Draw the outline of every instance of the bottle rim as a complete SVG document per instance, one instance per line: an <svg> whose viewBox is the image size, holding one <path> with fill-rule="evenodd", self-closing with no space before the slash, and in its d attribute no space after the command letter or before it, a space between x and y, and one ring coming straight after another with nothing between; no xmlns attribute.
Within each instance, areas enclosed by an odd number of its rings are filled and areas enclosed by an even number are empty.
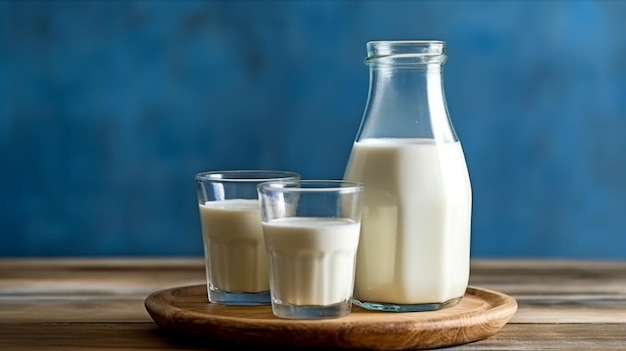
<svg viewBox="0 0 626 351"><path fill-rule="evenodd" d="M406 66L430 64L444 64L447 58L446 51L446 42L441 40L394 40L390 41L370 41L366 43L367 52L367 56L364 61L368 66Z"/></svg>

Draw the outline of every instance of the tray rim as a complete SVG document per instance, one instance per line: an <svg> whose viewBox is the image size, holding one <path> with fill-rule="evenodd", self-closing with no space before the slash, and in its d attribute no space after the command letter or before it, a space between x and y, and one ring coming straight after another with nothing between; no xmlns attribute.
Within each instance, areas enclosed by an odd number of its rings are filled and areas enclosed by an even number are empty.
<svg viewBox="0 0 626 351"><path fill-rule="evenodd" d="M268 337L262 335L263 329L283 329L291 333L306 332L341 334L360 327L376 326L379 330L376 334L386 338L393 338L415 332L417 323L421 333L448 330L454 330L458 333L468 328L486 326L473 336L461 342L454 340L432 344L424 343L415 340L403 346L385 347L365 344L357 347L346 345L321 345L317 347L330 347L348 349L361 349L365 347L381 350L399 350L454 346L484 339L498 332L512 317L516 312L518 307L517 301L511 296L495 290L468 285L464 298L469 295L488 305L483 309L463 311L451 319L448 311L463 303L463 298L458 305L446 308L447 313L440 313L444 310L423 312L391 312L369 311L354 305L352 315L343 318L322 320L290 320L275 317L261 320L264 327L260 328L257 320L244 317L210 313L188 309L175 305L175 301L170 301L164 305L159 303L163 296L170 295L178 291L201 290L206 297L206 283L168 288L156 291L147 296L143 304L154 321L162 330L179 336L200 337L217 344L231 341L236 344L252 345L300 347L304 345L286 340L278 341L274 344L268 343ZM235 340L220 335L220 331L240 333L243 338ZM364 318L356 319L349 317L361 313L378 319L373 322ZM260 306L238 307L252 310L271 310L271 306ZM205 333L194 332L185 328L190 325L194 328L202 329ZM215 306L225 310L228 306ZM173 316L169 321L165 314ZM160 307L165 312L158 312ZM187 315L182 319L181 314Z"/></svg>

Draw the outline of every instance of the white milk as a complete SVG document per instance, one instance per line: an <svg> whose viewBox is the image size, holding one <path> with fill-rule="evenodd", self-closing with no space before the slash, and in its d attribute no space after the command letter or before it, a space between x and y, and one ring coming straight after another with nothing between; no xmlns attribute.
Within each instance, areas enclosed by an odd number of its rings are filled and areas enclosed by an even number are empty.
<svg viewBox="0 0 626 351"><path fill-rule="evenodd" d="M357 263L354 297L361 301L406 304L439 303L463 296L469 280L470 246L471 187L462 147L459 142L436 144L430 139L368 139L354 143L346 171L345 180L364 182L364 209Z"/></svg>
<svg viewBox="0 0 626 351"><path fill-rule="evenodd" d="M292 217L277 219L263 224L267 249L273 274L272 294L281 304L327 306L345 301L352 298L355 261L359 238L360 224L349 219L331 218L312 218Z"/></svg>
<svg viewBox="0 0 626 351"><path fill-rule="evenodd" d="M259 202L255 199L231 199L220 201L210 201L200 205L200 213L207 263L207 279L213 287L226 292L261 292L269 290L269 281L267 257L263 236Z"/></svg>

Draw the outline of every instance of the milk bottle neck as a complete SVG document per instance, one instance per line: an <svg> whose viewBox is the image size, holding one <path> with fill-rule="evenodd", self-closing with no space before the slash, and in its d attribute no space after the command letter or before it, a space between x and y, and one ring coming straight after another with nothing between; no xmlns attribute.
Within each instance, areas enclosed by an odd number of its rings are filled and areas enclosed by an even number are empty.
<svg viewBox="0 0 626 351"><path fill-rule="evenodd" d="M359 140L370 138L425 138L443 142L458 141L449 118L443 85L443 64L446 58L443 43L439 42L399 42L404 44L399 48L385 42L368 43L368 57L365 61L370 67L370 87L367 103L358 137Z"/></svg>

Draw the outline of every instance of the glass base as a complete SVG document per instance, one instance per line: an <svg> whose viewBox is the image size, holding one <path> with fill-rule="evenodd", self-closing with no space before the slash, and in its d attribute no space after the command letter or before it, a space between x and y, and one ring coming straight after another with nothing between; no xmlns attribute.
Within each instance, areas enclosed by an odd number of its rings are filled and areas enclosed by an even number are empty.
<svg viewBox="0 0 626 351"><path fill-rule="evenodd" d="M248 293L240 292L235 293L219 291L220 290L208 290L208 298L211 303L214 303L226 305L249 306L269 305L271 302L269 291Z"/></svg>
<svg viewBox="0 0 626 351"><path fill-rule="evenodd" d="M272 312L276 317L290 319L328 319L345 317L350 313L352 304L350 300L333 305L323 306L309 305L299 306L279 303L275 301L272 304Z"/></svg>
<svg viewBox="0 0 626 351"><path fill-rule="evenodd" d="M457 304L461 301L462 297L458 297L446 301L442 303L409 304L395 304L391 303L369 302L365 302L354 299L353 301L354 305L358 306L364 309L373 311L396 312L414 312L433 311L453 306Z"/></svg>

